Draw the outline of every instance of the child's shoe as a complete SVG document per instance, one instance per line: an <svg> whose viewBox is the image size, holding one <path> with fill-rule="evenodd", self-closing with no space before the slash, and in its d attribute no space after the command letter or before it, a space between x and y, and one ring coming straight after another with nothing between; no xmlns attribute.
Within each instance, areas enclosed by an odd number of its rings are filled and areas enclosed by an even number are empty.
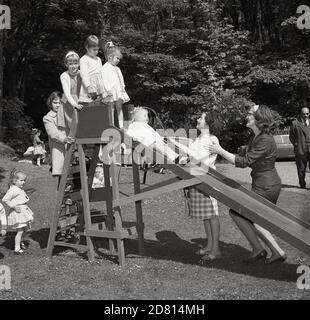
<svg viewBox="0 0 310 320"><path fill-rule="evenodd" d="M161 167L156 169L155 168L154 173L165 174L164 169L165 168Z"/></svg>
<svg viewBox="0 0 310 320"><path fill-rule="evenodd" d="M17 255L23 255L24 253L25 252L21 249L17 250L19 251L14 251L14 254Z"/></svg>
<svg viewBox="0 0 310 320"><path fill-rule="evenodd" d="M179 156L174 160L175 164L184 165L186 165L189 161L190 163L190 161L189 157L185 156L181 157Z"/></svg>
<svg viewBox="0 0 310 320"><path fill-rule="evenodd" d="M25 241L21 241L20 246L22 250L26 250L28 247L27 242Z"/></svg>

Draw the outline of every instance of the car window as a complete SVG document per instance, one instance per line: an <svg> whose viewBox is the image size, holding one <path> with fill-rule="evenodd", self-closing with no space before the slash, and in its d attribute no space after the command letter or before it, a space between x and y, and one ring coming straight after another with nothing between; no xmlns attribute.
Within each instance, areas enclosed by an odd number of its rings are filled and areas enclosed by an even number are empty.
<svg viewBox="0 0 310 320"><path fill-rule="evenodd" d="M277 145L278 144L282 144L282 139L281 135L276 135L275 134L274 139Z"/></svg>
<svg viewBox="0 0 310 320"><path fill-rule="evenodd" d="M283 135L282 138L283 138L283 142L286 144L290 144L291 143L289 139L289 135Z"/></svg>

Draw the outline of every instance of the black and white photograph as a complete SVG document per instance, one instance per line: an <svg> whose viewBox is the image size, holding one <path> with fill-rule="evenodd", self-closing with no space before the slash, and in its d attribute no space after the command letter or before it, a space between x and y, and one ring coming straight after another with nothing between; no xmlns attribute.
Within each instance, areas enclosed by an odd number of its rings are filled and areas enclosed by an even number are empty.
<svg viewBox="0 0 310 320"><path fill-rule="evenodd" d="M252 300L310 300L310 0L0 0L0 300L97 300L103 303L100 308L103 316L188 316L192 318L208 317L208 302ZM212 317L224 312L222 305L213 305Z"/></svg>

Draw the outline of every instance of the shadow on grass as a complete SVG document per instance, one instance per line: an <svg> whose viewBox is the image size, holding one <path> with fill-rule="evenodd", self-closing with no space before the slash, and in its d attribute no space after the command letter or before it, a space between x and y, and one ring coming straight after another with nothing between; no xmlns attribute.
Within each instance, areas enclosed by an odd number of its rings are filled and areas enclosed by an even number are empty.
<svg viewBox="0 0 310 320"><path fill-rule="evenodd" d="M29 237L34 241L38 243L41 249L46 249L47 247L50 229L48 228L41 229L30 232ZM118 264L118 257L114 255L103 252L99 252L97 248L106 248L108 251L108 240L102 239L94 238L94 246L97 254L102 258L113 262ZM55 246L53 251L53 255L57 255L65 253L75 253L79 258L87 259L87 252L80 252L74 249L63 246ZM79 244L83 245L87 244L86 243L85 237L82 237ZM6 246L4 242L2 246Z"/></svg>
<svg viewBox="0 0 310 320"><path fill-rule="evenodd" d="M174 261L192 265L199 265L208 268L213 268L220 269L234 273L252 276L258 278L270 279L279 281L296 282L296 276L297 264L281 263L277 263L273 265L267 265L264 261L251 264L246 264L242 261L249 256L250 252L241 246L229 243L220 242L220 247L223 255L222 258L212 261L208 261L202 262L199 256L194 253L198 248L205 244L205 239L202 238L192 239L191 242L181 239L175 232L169 231L161 231L156 233L156 237L158 241L150 240L145 240L145 257L150 257L154 259ZM118 264L118 254L109 252L109 243L107 239L94 238L94 243L96 254L100 258ZM40 249L46 249L48 240L49 232L49 228L45 228L36 231L32 231L30 235L31 239L39 243ZM138 246L138 240L125 240L125 247L126 259L131 259L139 257ZM54 247L53 255L61 254L69 249L65 247ZM75 252L80 258L87 259L87 253ZM12 240L8 247L12 248ZM6 242L1 245L6 246Z"/></svg>
<svg viewBox="0 0 310 320"><path fill-rule="evenodd" d="M288 188L297 189L302 189L298 187L300 186L294 185L282 184L282 188L285 188L290 189Z"/></svg>
<svg viewBox="0 0 310 320"><path fill-rule="evenodd" d="M50 229L48 228L42 228L44 229L34 230L29 233L29 237L34 241L38 243L41 249L45 249L47 246Z"/></svg>
<svg viewBox="0 0 310 320"><path fill-rule="evenodd" d="M205 244L205 239L192 239L192 242L186 241L178 237L176 233L169 231L161 231L156 233L157 241L145 240L145 256L160 259L170 260L180 262L185 264L200 265L206 267L215 268L239 274L249 275L258 278L263 278L281 281L294 282L296 281L296 270L298 265L286 263L279 263L272 265L268 265L264 262L258 262L254 264L246 264L242 261L249 256L250 252L242 247L238 245L221 242L220 245L223 256L219 259L212 261L201 262L200 257L195 254L200 245ZM137 241L132 240L128 240L125 249L126 254L138 254L137 246L138 247Z"/></svg>

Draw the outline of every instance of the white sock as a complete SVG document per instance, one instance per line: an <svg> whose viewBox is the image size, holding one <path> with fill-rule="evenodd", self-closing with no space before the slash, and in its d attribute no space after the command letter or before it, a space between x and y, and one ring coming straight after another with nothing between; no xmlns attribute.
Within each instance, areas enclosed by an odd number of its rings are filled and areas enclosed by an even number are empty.
<svg viewBox="0 0 310 320"><path fill-rule="evenodd" d="M23 232L24 231L18 231L15 237L15 250L16 252L20 250L21 250L20 245L21 239Z"/></svg>

